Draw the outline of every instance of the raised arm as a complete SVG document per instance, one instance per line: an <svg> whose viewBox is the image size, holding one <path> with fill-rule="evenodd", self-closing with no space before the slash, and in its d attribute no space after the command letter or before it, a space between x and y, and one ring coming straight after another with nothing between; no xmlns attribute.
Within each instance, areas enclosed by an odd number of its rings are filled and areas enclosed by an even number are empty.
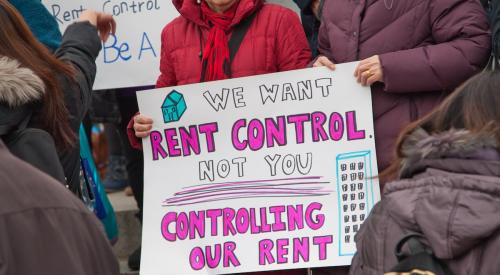
<svg viewBox="0 0 500 275"><path fill-rule="evenodd" d="M101 40L105 41L109 37L110 33L115 33L116 25L114 20L111 15L104 14L92 11L85 11L81 16L79 22L70 25L66 30L63 36L61 46L55 51L55 56L60 59L71 64L75 70L75 76L80 92L80 97L82 101L82 106L89 106L92 89L96 75L96 59L102 47ZM82 117L86 112L88 108L83 108L75 115Z"/></svg>

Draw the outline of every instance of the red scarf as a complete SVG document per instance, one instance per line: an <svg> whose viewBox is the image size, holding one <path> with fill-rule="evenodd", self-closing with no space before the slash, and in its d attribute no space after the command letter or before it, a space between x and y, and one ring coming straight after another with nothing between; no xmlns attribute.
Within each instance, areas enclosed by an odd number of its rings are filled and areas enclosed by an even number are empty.
<svg viewBox="0 0 500 275"><path fill-rule="evenodd" d="M225 64L229 65L229 56L228 37L226 33L228 32L230 25L235 15L238 4L236 3L231 6L228 10L221 14L217 13L211 9L204 0L202 0L201 9L205 19L211 26L210 32L205 46L203 51L202 60L202 67L206 66L205 73L203 81L210 81L227 79L229 77L226 73L224 69Z"/></svg>

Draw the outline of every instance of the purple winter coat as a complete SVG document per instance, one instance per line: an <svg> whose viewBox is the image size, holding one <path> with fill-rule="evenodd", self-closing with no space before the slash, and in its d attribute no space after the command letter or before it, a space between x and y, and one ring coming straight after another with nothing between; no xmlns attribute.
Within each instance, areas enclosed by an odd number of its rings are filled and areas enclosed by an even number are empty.
<svg viewBox="0 0 500 275"><path fill-rule="evenodd" d="M379 55L383 69L385 85L378 83L372 86L373 106L377 154L379 169L383 170L391 163L393 146L400 130L411 121L423 116L436 106L446 94L483 67L488 58L490 49L490 36L485 12L478 0L326 0L324 5L319 36L319 51L335 63L341 63L365 59L374 55Z"/></svg>
<svg viewBox="0 0 500 275"><path fill-rule="evenodd" d="M423 242L431 248L436 256L448 265L453 274L459 275L500 274L500 262L497 257L500 247L500 152L494 138L490 137L470 138L469 132L456 130L430 136L423 130L418 130L406 140L403 149L405 157L402 173L404 179L386 184L385 197L375 206L355 238L358 251L353 260L350 274L361 275L380 275L396 265L397 260L394 254L396 243L409 233L418 233L424 236Z"/></svg>

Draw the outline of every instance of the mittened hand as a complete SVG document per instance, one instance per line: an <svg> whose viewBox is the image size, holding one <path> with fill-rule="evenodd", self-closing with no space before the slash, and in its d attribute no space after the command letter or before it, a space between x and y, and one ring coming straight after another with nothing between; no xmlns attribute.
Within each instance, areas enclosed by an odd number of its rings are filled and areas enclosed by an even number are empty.
<svg viewBox="0 0 500 275"><path fill-rule="evenodd" d="M360 61L353 75L358 79L356 80L364 86L370 86L376 82L383 82L383 71L379 56L377 55L368 58Z"/></svg>
<svg viewBox="0 0 500 275"><path fill-rule="evenodd" d="M109 38L110 34L115 34L116 30L116 23L112 15L104 13L97 12L92 10L85 10L80 16L79 21L88 21L97 28L100 36L101 40L105 42Z"/></svg>

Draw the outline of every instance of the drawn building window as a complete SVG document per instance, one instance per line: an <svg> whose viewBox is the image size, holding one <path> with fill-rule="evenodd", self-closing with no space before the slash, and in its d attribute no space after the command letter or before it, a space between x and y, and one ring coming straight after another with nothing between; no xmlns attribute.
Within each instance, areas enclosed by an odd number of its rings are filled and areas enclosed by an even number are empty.
<svg viewBox="0 0 500 275"><path fill-rule="evenodd" d="M356 250L354 239L355 234L357 233L368 215L370 210L373 205L372 175L371 166L371 161L372 155L370 151L364 151L338 155L336 159L337 175L337 189L339 193L339 211L341 234L339 238L340 256L353 255Z"/></svg>

